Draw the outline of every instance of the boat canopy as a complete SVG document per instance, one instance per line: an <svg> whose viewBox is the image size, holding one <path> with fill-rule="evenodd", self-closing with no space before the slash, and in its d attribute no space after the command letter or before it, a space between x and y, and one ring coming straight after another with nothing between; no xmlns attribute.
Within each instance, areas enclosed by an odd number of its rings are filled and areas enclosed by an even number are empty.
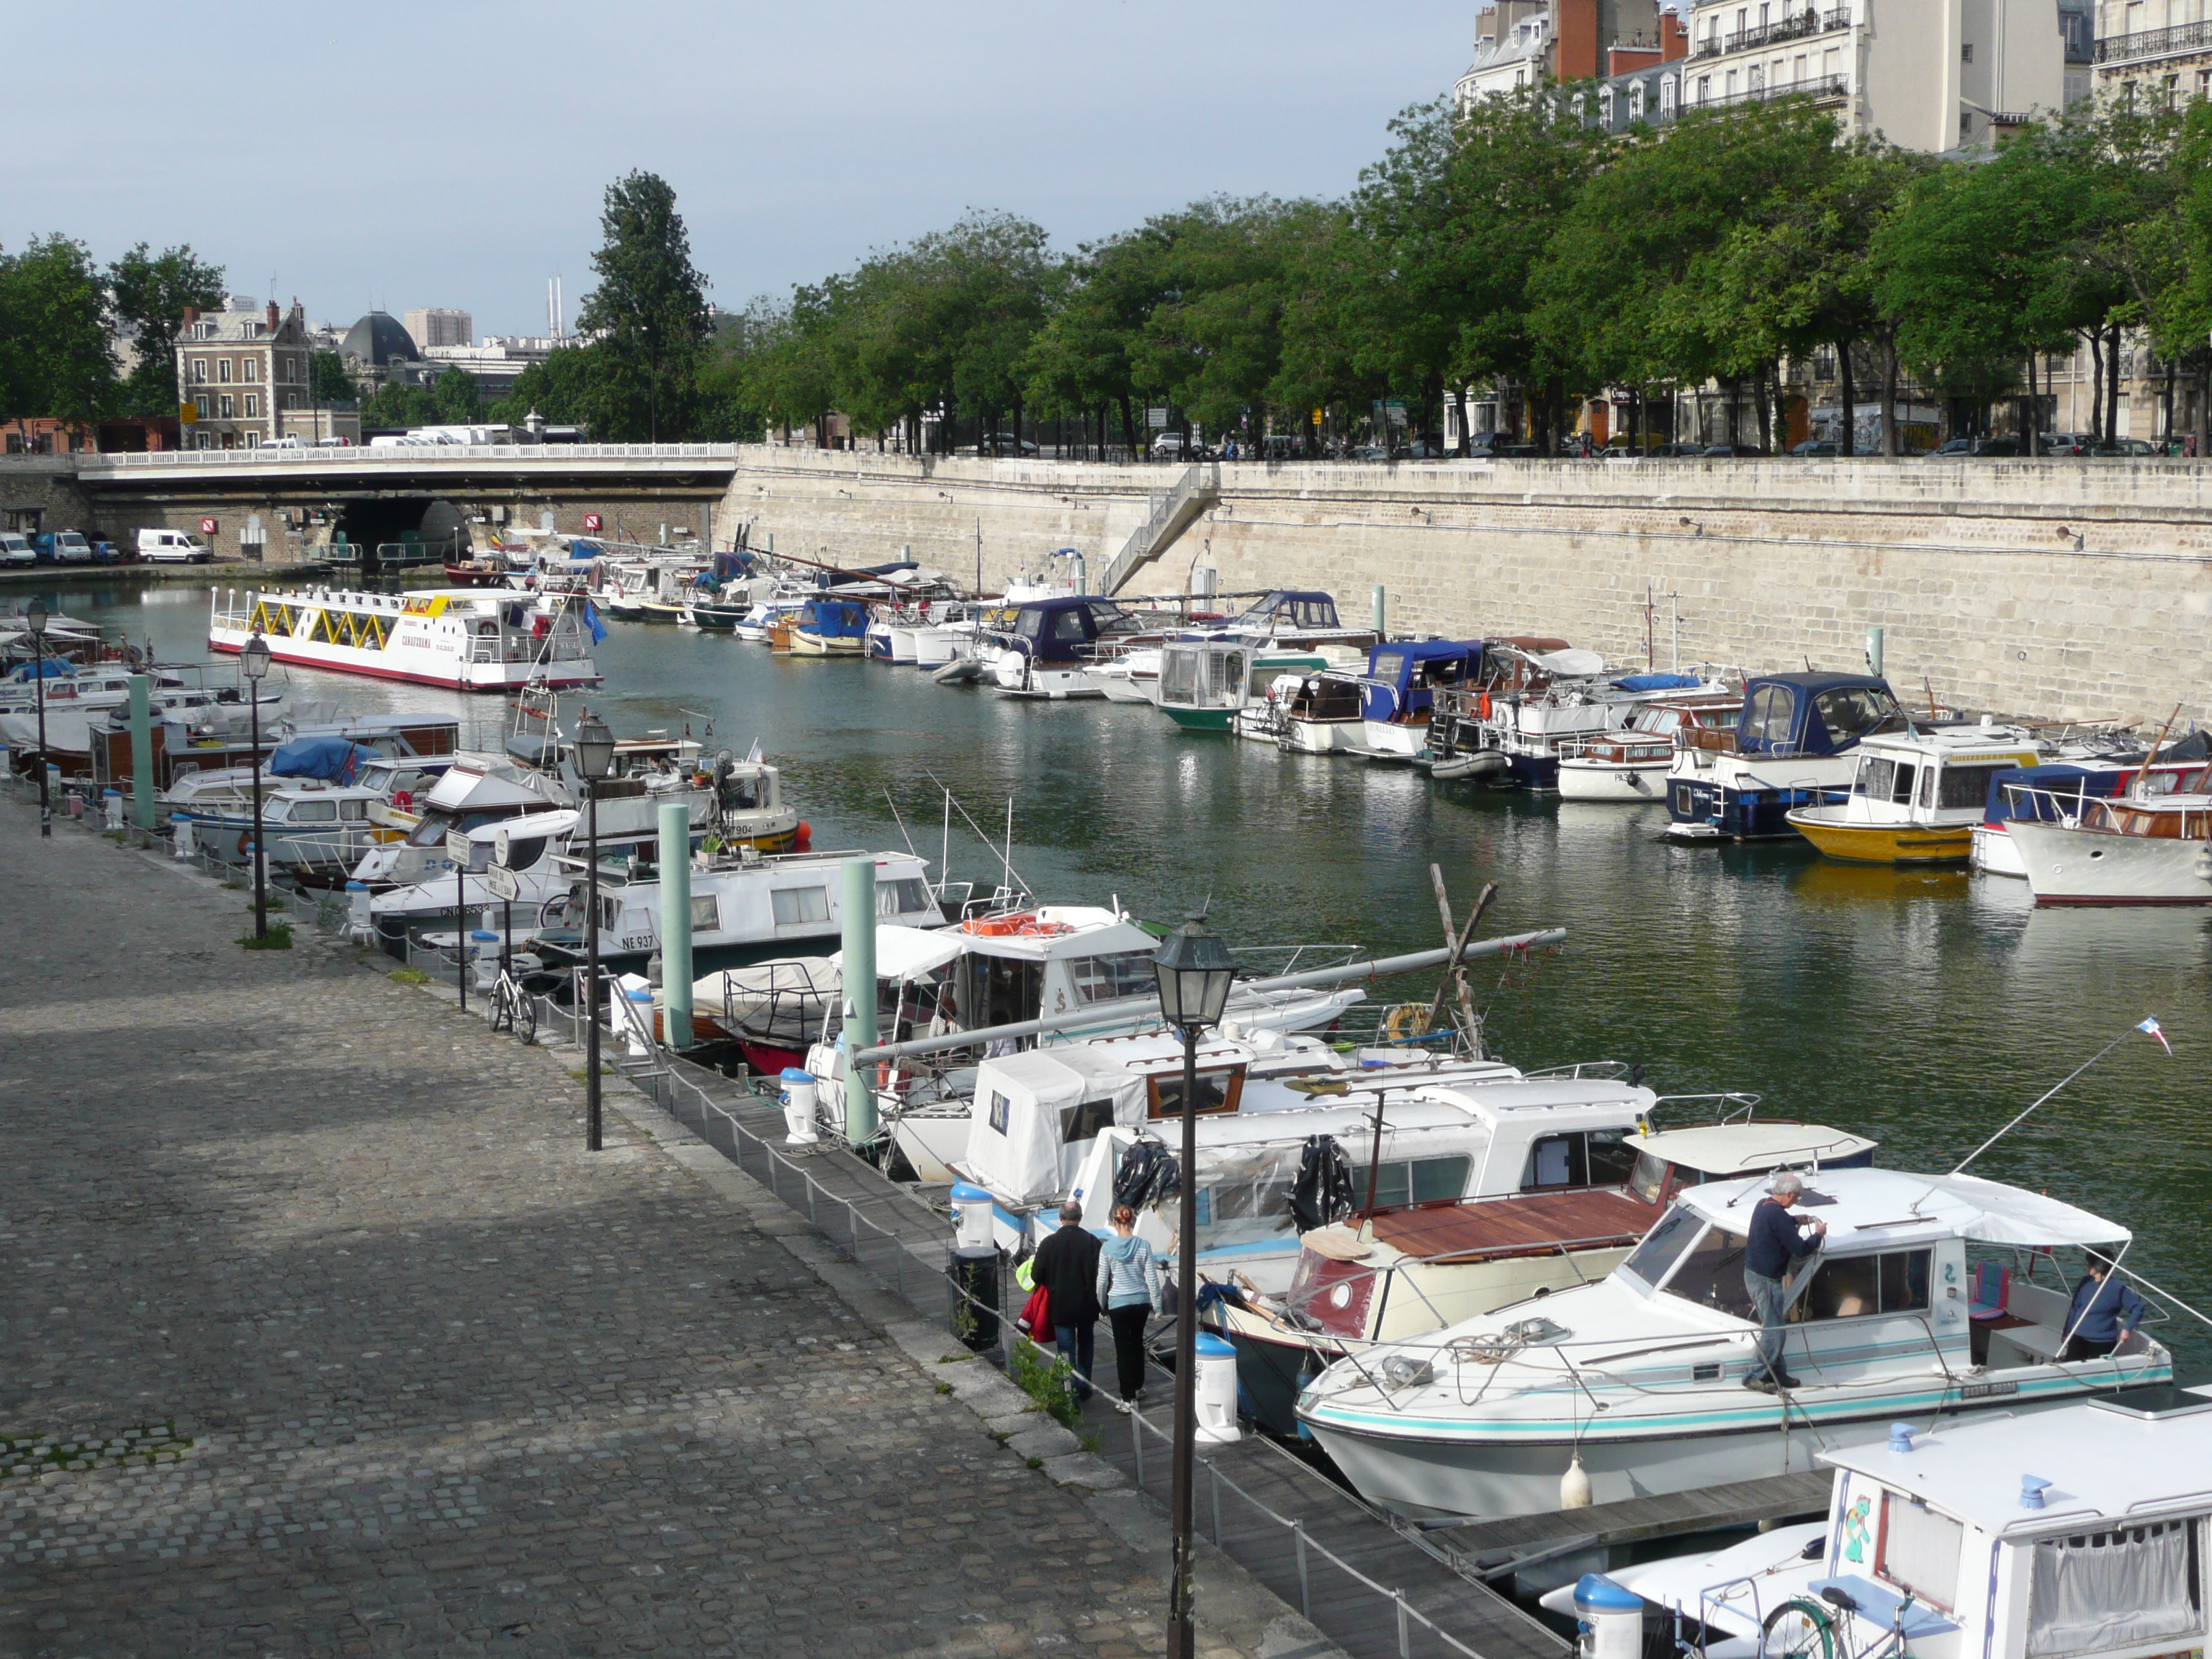
<svg viewBox="0 0 2212 1659"><path fill-rule="evenodd" d="M1736 727L1741 754L1826 756L1846 752L1863 737L1878 731L1902 729L1903 717L1894 696L1883 678L1865 674L1818 672L1761 676L1747 681Z"/></svg>
<svg viewBox="0 0 2212 1659"><path fill-rule="evenodd" d="M1367 682L1362 690L1362 717L1366 720L1382 721L1421 716L1432 707L1435 690L1471 683L1485 651L1483 641L1391 641L1371 647L1369 657Z"/></svg>
<svg viewBox="0 0 2212 1659"><path fill-rule="evenodd" d="M1923 1237L1956 1237L1984 1243L2039 1248L2123 1243L2133 1237L2129 1229L2051 1197L1966 1174L1932 1175L1869 1169L1825 1170L1807 1181L1806 1214L1827 1224L1831 1249L1847 1243L1900 1246ZM1721 1182L1684 1190L1677 1204L1733 1235L1745 1236L1767 1180L1763 1176L1747 1182Z"/></svg>
<svg viewBox="0 0 2212 1659"><path fill-rule="evenodd" d="M2110 799L2138 774L2139 767L2087 767L2060 763L1996 771L1990 779L1983 822L1994 826L2018 818L2046 822L2058 822L2066 801L2078 802L2088 799Z"/></svg>
<svg viewBox="0 0 2212 1659"><path fill-rule="evenodd" d="M1075 596L1034 600L996 609L987 617L985 624L994 634L1010 636L1014 647L1041 664L1072 665L1090 656L1085 648L1106 635L1137 631L1137 622L1115 602L1095 597Z"/></svg>
<svg viewBox="0 0 2212 1659"><path fill-rule="evenodd" d="M1671 672L1646 672L1620 677L1610 682L1613 689L1633 693L1640 693L1678 690L1697 690L1704 684L1698 675Z"/></svg>
<svg viewBox="0 0 2212 1659"><path fill-rule="evenodd" d="M1233 624L1239 631L1341 628L1336 604L1332 595L1318 591L1275 590L1264 595L1235 619Z"/></svg>
<svg viewBox="0 0 2212 1659"><path fill-rule="evenodd" d="M77 671L72 663L60 658L46 657L21 665L5 676L8 683L27 684L40 678L59 678L74 677Z"/></svg>
<svg viewBox="0 0 2212 1659"><path fill-rule="evenodd" d="M820 598L808 600L797 626L812 637L831 639L860 639L866 635L869 619L866 606L857 601Z"/></svg>
<svg viewBox="0 0 2212 1659"><path fill-rule="evenodd" d="M1717 1180L1793 1167L1825 1169L1871 1167L1875 1141L1824 1126L1794 1121L1753 1121L1699 1126L1626 1136L1625 1144L1662 1162Z"/></svg>
<svg viewBox="0 0 2212 1659"><path fill-rule="evenodd" d="M351 783L364 764L378 757L375 751L342 737L326 736L300 738L277 747L270 757L270 771L273 776L314 779L328 782Z"/></svg>
<svg viewBox="0 0 2212 1659"><path fill-rule="evenodd" d="M903 982L917 980L957 959L963 953L967 939L956 929L924 929L878 926L875 931L875 970L878 980ZM827 960L842 974L842 951L831 955Z"/></svg>

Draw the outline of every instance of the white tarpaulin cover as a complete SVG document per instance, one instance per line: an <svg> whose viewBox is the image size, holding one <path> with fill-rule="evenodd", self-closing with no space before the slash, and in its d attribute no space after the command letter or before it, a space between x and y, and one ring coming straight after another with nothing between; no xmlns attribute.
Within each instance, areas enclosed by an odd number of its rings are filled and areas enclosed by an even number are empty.
<svg viewBox="0 0 2212 1659"><path fill-rule="evenodd" d="M879 926L876 930L875 952L878 979L901 982L918 978L957 958L965 950L965 939L957 929L931 929ZM842 969L842 951L830 956L830 962Z"/></svg>
<svg viewBox="0 0 2212 1659"><path fill-rule="evenodd" d="M1144 1076L1118 1066L1099 1066L1088 1050L1073 1048L1028 1051L987 1060L979 1070L971 1109L966 1163L969 1176L1002 1201L1029 1204L1064 1193L1074 1171L1062 1169L1063 1118L1087 1102L1111 1106L1113 1122L1125 1125L1143 1123L1148 1102Z"/></svg>
<svg viewBox="0 0 2212 1659"><path fill-rule="evenodd" d="M1960 1229L1964 1236L1981 1242L2034 1247L2102 1244L2126 1242L2133 1237L2130 1229L2045 1195L1969 1175L1950 1175L1927 1178L1936 1189L1980 1211L1979 1218Z"/></svg>
<svg viewBox="0 0 2212 1659"><path fill-rule="evenodd" d="M1530 660L1546 673L1559 678L1594 677L1606 672L1605 659L1598 653L1579 648L1570 648L1531 656Z"/></svg>
<svg viewBox="0 0 2212 1659"><path fill-rule="evenodd" d="M1828 1225L1830 1251L1941 1233L1992 1243L2030 1247L2053 1247L2118 1243L2132 1237L2127 1228L2050 1197L1972 1176L1923 1174L1878 1169L1829 1170L1808 1177L1803 1218L1820 1218ZM1747 1232L1767 1179L1711 1182L1683 1192L1677 1202L1738 1236Z"/></svg>
<svg viewBox="0 0 2212 1659"><path fill-rule="evenodd" d="M2033 1547L2033 1571L2026 1653L2031 1657L2106 1652L2194 1634L2204 1629L2202 1613L2191 1605L2190 1521L2170 1521L2038 1541Z"/></svg>

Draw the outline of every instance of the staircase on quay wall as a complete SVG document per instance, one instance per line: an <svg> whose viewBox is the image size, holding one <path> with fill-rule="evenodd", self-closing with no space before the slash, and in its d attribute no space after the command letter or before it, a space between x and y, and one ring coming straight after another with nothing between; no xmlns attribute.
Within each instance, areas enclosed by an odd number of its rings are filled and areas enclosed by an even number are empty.
<svg viewBox="0 0 2212 1659"><path fill-rule="evenodd" d="M1202 463L1187 466L1172 487L1148 494L1149 514L1146 521L1133 533L1104 574L1099 592L1105 596L1115 595L1137 571L1163 553L1200 515L1216 504L1220 497L1219 464Z"/></svg>

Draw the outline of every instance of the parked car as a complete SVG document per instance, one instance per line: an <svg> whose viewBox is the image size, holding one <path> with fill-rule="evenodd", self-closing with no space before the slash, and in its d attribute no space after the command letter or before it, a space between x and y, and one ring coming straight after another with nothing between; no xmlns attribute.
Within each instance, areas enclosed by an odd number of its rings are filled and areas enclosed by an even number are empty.
<svg viewBox="0 0 2212 1659"><path fill-rule="evenodd" d="M1395 459L1391 453L1386 447L1373 445L1356 447L1350 453L1348 458L1351 461L1366 463L1388 463Z"/></svg>
<svg viewBox="0 0 2212 1659"><path fill-rule="evenodd" d="M59 563L88 563L93 562L94 555L90 544L81 532L72 528L39 536L34 542L42 562Z"/></svg>
<svg viewBox="0 0 2212 1659"><path fill-rule="evenodd" d="M2101 458L2144 458L2162 457L2168 453L2164 446L2142 439L2126 438L2108 441L2094 445L2089 453Z"/></svg>
<svg viewBox="0 0 2212 1659"><path fill-rule="evenodd" d="M1825 439L1811 439L1793 447L1789 453L1792 457L1802 459L1832 458L1840 455L1840 447L1835 441Z"/></svg>
<svg viewBox="0 0 2212 1659"><path fill-rule="evenodd" d="M1200 446L1179 432L1162 432L1152 440L1149 452L1153 459L1196 459Z"/></svg>
<svg viewBox="0 0 2212 1659"><path fill-rule="evenodd" d="M1410 439L1401 453L1402 459L1437 459L1449 458L1455 453L1447 448L1442 434L1435 431L1416 434Z"/></svg>
<svg viewBox="0 0 2212 1659"><path fill-rule="evenodd" d="M1654 446L1648 453L1651 459L1686 459L1702 458L1707 453L1708 446L1701 443L1677 441Z"/></svg>
<svg viewBox="0 0 2212 1659"><path fill-rule="evenodd" d="M2020 441L2013 438L1961 437L1951 439L1928 454L1927 459L1966 458L1996 459L2018 458L2021 453Z"/></svg>
<svg viewBox="0 0 2212 1659"><path fill-rule="evenodd" d="M1747 459L1758 458L1760 453L1756 447L1746 445L1729 443L1708 445L1701 453L1704 457L1709 459Z"/></svg>
<svg viewBox="0 0 2212 1659"><path fill-rule="evenodd" d="M986 437L975 445L962 446L957 453L963 456L1035 457L1039 454L1038 446L1032 441L1023 441L1010 434L999 434Z"/></svg>
<svg viewBox="0 0 2212 1659"><path fill-rule="evenodd" d="M1304 453L1304 441L1299 436L1286 434L1267 434L1261 440L1260 459L1267 461L1280 461L1301 459Z"/></svg>
<svg viewBox="0 0 2212 1659"><path fill-rule="evenodd" d="M0 564L13 567L33 565L38 560L38 554L29 538L18 532L0 532Z"/></svg>
<svg viewBox="0 0 2212 1659"><path fill-rule="evenodd" d="M1535 458L1540 453L1535 444L1516 440L1510 433L1476 434L1470 441L1469 454L1472 458L1497 459Z"/></svg>
<svg viewBox="0 0 2212 1659"><path fill-rule="evenodd" d="M2094 440L2087 434L2054 434L2040 435L2037 441L2038 450L2043 455L2054 457L2084 457L2092 453Z"/></svg>
<svg viewBox="0 0 2212 1659"><path fill-rule="evenodd" d="M141 528L137 532L138 557L148 562L202 563L210 562L214 555L207 544L188 533L167 528Z"/></svg>

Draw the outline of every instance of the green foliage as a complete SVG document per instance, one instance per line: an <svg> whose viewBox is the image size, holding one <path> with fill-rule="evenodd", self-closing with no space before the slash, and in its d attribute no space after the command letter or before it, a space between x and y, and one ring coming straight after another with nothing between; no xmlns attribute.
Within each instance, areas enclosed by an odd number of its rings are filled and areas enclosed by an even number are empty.
<svg viewBox="0 0 2212 1659"><path fill-rule="evenodd" d="M337 352L318 352L311 354L311 397L316 404L325 406L358 404L362 399L361 388L346 372L343 359Z"/></svg>
<svg viewBox="0 0 2212 1659"><path fill-rule="evenodd" d="M386 382L360 410L363 427L411 427L432 425L474 425L487 418L480 386L475 377L457 368L447 368L428 386L407 386L396 381Z"/></svg>
<svg viewBox="0 0 2212 1659"><path fill-rule="evenodd" d="M106 285L85 245L57 234L34 240L15 255L0 248L0 421L51 416L81 427L112 412L118 386L111 337Z"/></svg>
<svg viewBox="0 0 2212 1659"><path fill-rule="evenodd" d="M692 264L688 235L671 186L656 175L635 171L606 189L602 217L603 243L592 259L600 283L584 301L578 319L580 331L595 337L594 434L613 441L659 439L687 429L696 401L698 374L712 325L702 276Z"/></svg>
<svg viewBox="0 0 2212 1659"><path fill-rule="evenodd" d="M293 932L289 921L279 920L268 921L264 938L250 933L241 936L236 942L245 949L255 951L288 951L293 948Z"/></svg>
<svg viewBox="0 0 2212 1659"><path fill-rule="evenodd" d="M507 396L494 404L489 412L491 420L519 427L533 410L549 422L557 424L589 424L593 414L597 363L596 349L589 346L564 346L551 352L544 363L531 365L520 373Z"/></svg>
<svg viewBox="0 0 2212 1659"><path fill-rule="evenodd" d="M186 307L211 310L224 303L224 270L200 260L187 244L155 254L141 241L108 267L106 276L116 320L133 331L139 360L118 389L114 412L128 416L175 416L179 399L174 354Z"/></svg>
<svg viewBox="0 0 2212 1659"><path fill-rule="evenodd" d="M1080 1404L1076 1393L1073 1365L1064 1358L1047 1359L1039 1347L1025 1340L1014 1343L1009 1353L1008 1371L1010 1378L1056 1420L1071 1428L1081 1419Z"/></svg>

